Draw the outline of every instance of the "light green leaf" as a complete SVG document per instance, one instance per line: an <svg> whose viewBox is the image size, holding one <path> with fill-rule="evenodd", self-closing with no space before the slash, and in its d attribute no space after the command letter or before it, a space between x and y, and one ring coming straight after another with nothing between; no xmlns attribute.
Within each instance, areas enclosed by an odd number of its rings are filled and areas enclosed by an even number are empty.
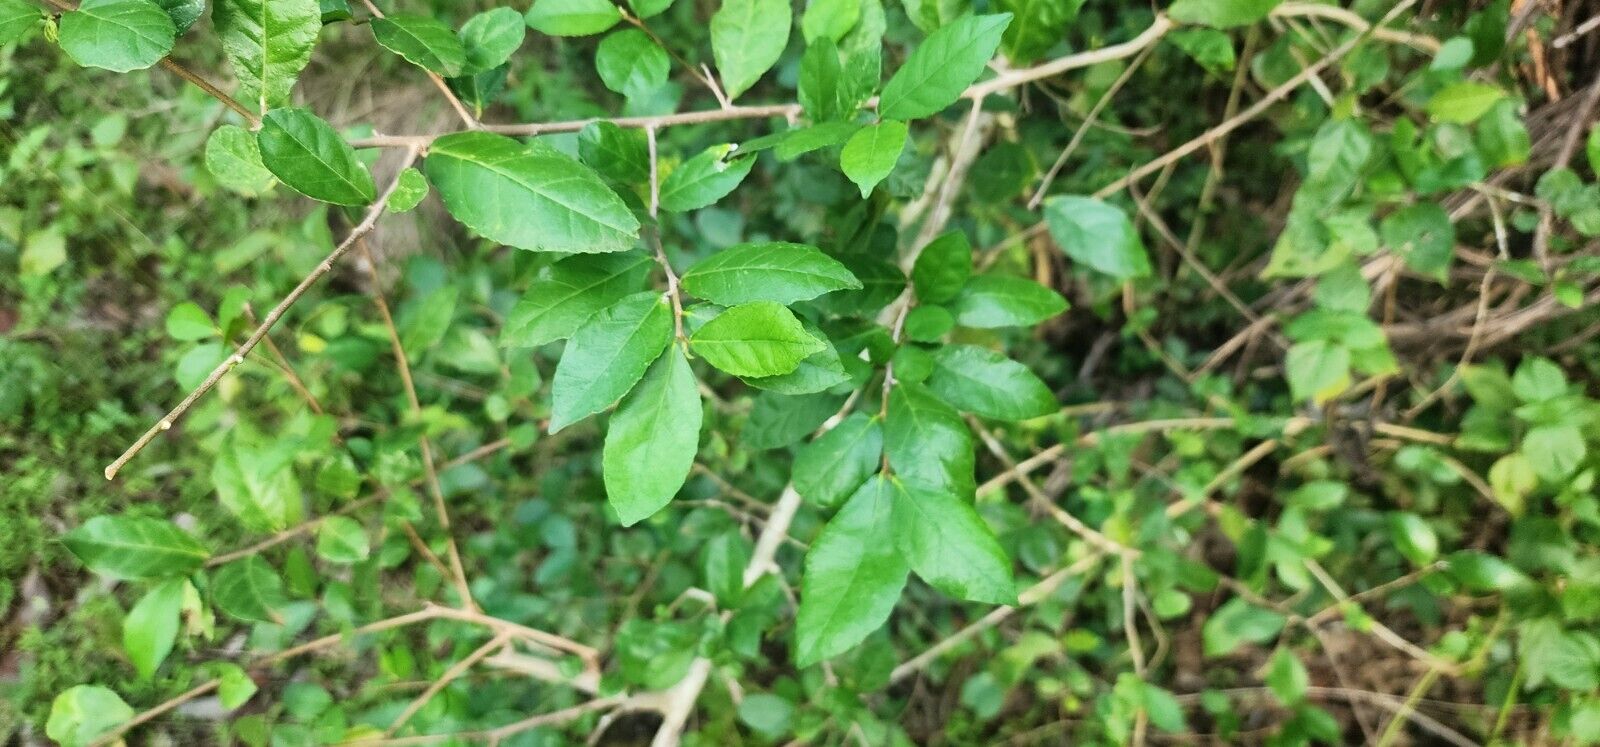
<svg viewBox="0 0 1600 747"><path fill-rule="evenodd" d="M892 515L893 489L888 479L878 475L863 485L821 531L807 552L801 584L800 603L796 621L795 661L802 668L851 649L887 620L903 589L910 569L895 544Z"/></svg>
<svg viewBox="0 0 1600 747"><path fill-rule="evenodd" d="M365 528L356 520L347 516L327 516L317 530L316 550L319 557L331 563L348 564L359 562L366 559L370 555L371 545Z"/></svg>
<svg viewBox="0 0 1600 747"><path fill-rule="evenodd" d="M648 19L664 12L672 6L674 0L628 0L628 5L633 9L636 16L642 19Z"/></svg>
<svg viewBox="0 0 1600 747"><path fill-rule="evenodd" d="M209 551L190 535L170 522L155 519L121 516L95 516L63 537L63 544L95 573L112 579L125 580L164 578L185 575L199 568L210 555Z"/></svg>
<svg viewBox="0 0 1600 747"><path fill-rule="evenodd" d="M736 98L756 83L779 59L788 41L792 20L792 9L788 0L725 0L711 20L710 29L713 54L728 97Z"/></svg>
<svg viewBox="0 0 1600 747"><path fill-rule="evenodd" d="M21 41L34 30L43 28L45 16L41 9L26 0L0 0L0 45Z"/></svg>
<svg viewBox="0 0 1600 747"><path fill-rule="evenodd" d="M851 376L846 372L836 349L821 331L808 325L804 325L808 333L824 345L823 349L808 356L791 372L775 376L761 377L744 377L745 382L752 386L781 394L794 395L811 394L825 391L850 380Z"/></svg>
<svg viewBox="0 0 1600 747"><path fill-rule="evenodd" d="M858 21L861 15L861 0L809 0L802 18L802 35L808 44L819 38L825 38L836 43L845 36Z"/></svg>
<svg viewBox="0 0 1600 747"><path fill-rule="evenodd" d="M218 693L219 700L224 709L232 710L244 704L257 692L258 688L253 680L240 666L227 662L221 662L213 665L220 671L217 676L219 680Z"/></svg>
<svg viewBox="0 0 1600 747"><path fill-rule="evenodd" d="M1426 109L1433 121L1446 123L1469 124L1477 120L1507 94L1500 89L1490 85L1468 81L1462 81L1447 86L1437 92L1427 103Z"/></svg>
<svg viewBox="0 0 1600 747"><path fill-rule="evenodd" d="M883 431L879 419L858 412L850 415L838 425L801 448L795 456L791 479L795 489L802 497L824 509L831 509L839 505L859 488L880 466L883 450Z"/></svg>
<svg viewBox="0 0 1600 747"><path fill-rule="evenodd" d="M1380 225L1380 234L1385 244L1397 253L1411 269L1444 283L1447 279L1450 265L1454 257L1455 231L1446 211L1436 203L1424 202L1403 207L1386 217Z"/></svg>
<svg viewBox="0 0 1600 747"><path fill-rule="evenodd" d="M79 685L62 692L54 699L46 726L46 735L64 747L84 747L101 735L132 718L135 712L114 692L99 685Z"/></svg>
<svg viewBox="0 0 1600 747"><path fill-rule="evenodd" d="M1347 347L1325 340L1313 340L1292 345L1285 358L1285 372L1293 397L1297 400L1309 400L1320 404L1342 392L1350 383L1350 353Z"/></svg>
<svg viewBox="0 0 1600 747"><path fill-rule="evenodd" d="M305 109L289 108L270 111L263 116L257 140L265 167L292 189L311 198L336 204L355 206L364 205L376 199L375 185L370 173L351 148L330 125Z"/></svg>
<svg viewBox="0 0 1600 747"><path fill-rule="evenodd" d="M524 249L587 253L620 252L629 248L638 235L639 223L621 199L585 166L549 148L526 146L508 137L482 132L465 132L442 137L433 142L424 169L454 218L491 240Z"/></svg>
<svg viewBox="0 0 1600 747"><path fill-rule="evenodd" d="M812 299L831 291L862 288L861 283L844 265L810 245L781 242L742 243L721 251L697 263L682 276L683 287L689 294L726 306L762 300L786 304Z"/></svg>
<svg viewBox="0 0 1600 747"><path fill-rule="evenodd" d="M378 44L416 65L445 77L454 77L462 74L466 64L466 51L462 42L450 27L430 16L406 14L397 14L381 18L374 18L371 22L372 31Z"/></svg>
<svg viewBox="0 0 1600 747"><path fill-rule="evenodd" d="M174 577L149 590L124 618L122 629L123 648L142 680L149 680L174 647L180 624L180 613L188 580Z"/></svg>
<svg viewBox="0 0 1600 747"><path fill-rule="evenodd" d="M896 545L917 575L942 592L960 599L997 604L1017 604L1016 590L1011 561L991 529L968 502L943 490L922 488L899 479L893 479L893 520Z"/></svg>
<svg viewBox="0 0 1600 747"><path fill-rule="evenodd" d="M1415 566L1423 566L1432 562L1438 555L1438 538L1432 527L1422 517L1410 512L1393 512L1388 515L1389 530L1397 550Z"/></svg>
<svg viewBox="0 0 1600 747"><path fill-rule="evenodd" d="M750 172L755 160L753 156L724 160L735 146L724 144L710 147L672 170L662 182L659 195L661 208L672 212L684 212L709 206L732 192Z"/></svg>
<svg viewBox="0 0 1600 747"><path fill-rule="evenodd" d="M1202 627L1203 650L1206 656L1211 657L1227 655L1245 643L1264 643L1275 637L1285 624L1284 616L1276 612L1252 605L1242 599L1236 597L1229 600L1211 614Z"/></svg>
<svg viewBox="0 0 1600 747"><path fill-rule="evenodd" d="M569 337L598 311L620 300L640 287L652 263L646 255L631 253L573 256L551 265L546 275L535 281L510 313L501 334L501 345L532 347Z"/></svg>
<svg viewBox="0 0 1600 747"><path fill-rule="evenodd" d="M631 97L648 93L666 82L670 68L670 60L666 52L640 29L622 29L609 35L597 47L595 60L596 70L605 86L614 92Z"/></svg>
<svg viewBox="0 0 1600 747"><path fill-rule="evenodd" d="M1252 24L1265 18L1283 0L1177 0L1168 8L1168 15L1174 20L1184 24L1193 24L1225 29Z"/></svg>
<svg viewBox="0 0 1600 747"><path fill-rule="evenodd" d="M421 173L414 168L407 168L398 175L396 186L386 205L386 211L393 213L403 213L412 210L427 196L429 189L427 181Z"/></svg>
<svg viewBox="0 0 1600 747"><path fill-rule="evenodd" d="M1585 145L1586 157L1588 161L1592 172L1600 175L1600 123L1597 123L1590 131Z"/></svg>
<svg viewBox="0 0 1600 747"><path fill-rule="evenodd" d="M1518 399L1525 403L1533 403L1546 401L1565 395L1568 389L1568 382L1561 368L1548 358L1538 357L1529 357L1523 359L1514 372L1511 381L1512 391Z"/></svg>
<svg viewBox="0 0 1600 747"><path fill-rule="evenodd" d="M874 187L891 173L903 150L907 139L908 129L904 123L892 120L885 120L859 130L847 141L840 155L841 169L858 187L864 200L869 195Z"/></svg>
<svg viewBox="0 0 1600 747"><path fill-rule="evenodd" d="M1524 511L1527 497L1538 487L1538 477L1529 458L1521 453L1514 452L1501 457L1491 465L1487 476L1493 497L1498 503L1514 516L1520 516Z"/></svg>
<svg viewBox="0 0 1600 747"><path fill-rule="evenodd" d="M195 303L186 301L174 307L169 313L165 322L166 331L173 339L183 341L193 341L211 338L220 334L220 330L207 314Z"/></svg>
<svg viewBox="0 0 1600 747"><path fill-rule="evenodd" d="M223 187L247 197L257 196L269 190L276 182L276 177L263 165L261 152L255 136L243 128L233 125L222 125L213 132L206 142L205 159L207 169Z"/></svg>
<svg viewBox="0 0 1600 747"><path fill-rule="evenodd" d="M818 38L809 41L801 60L798 75L798 99L806 115L812 122L821 123L827 122L843 117L840 88L842 72L838 50L832 39Z"/></svg>
<svg viewBox="0 0 1600 747"><path fill-rule="evenodd" d="M211 586L212 601L216 608L237 619L253 622L277 622L279 615L278 611L287 603L282 580L276 571L262 558L254 555L223 565L213 576Z"/></svg>
<svg viewBox="0 0 1600 747"><path fill-rule="evenodd" d="M666 353L657 358L638 385L622 399L610 421L603 448L603 476L608 499L623 526L630 526L654 514L667 505L684 483L692 467L698 447L702 413L695 377L681 348L675 345Z"/></svg>
<svg viewBox="0 0 1600 747"><path fill-rule="evenodd" d="M1023 365L997 352L970 345L950 345L940 348L933 354L935 366L927 381L928 388L958 409L1001 420L1023 420L1050 414L1058 411L1059 405L1053 393L1040 379Z"/></svg>
<svg viewBox="0 0 1600 747"><path fill-rule="evenodd" d="M1067 302L1060 294L1035 282L1022 278L999 275L982 275L971 279L951 303L958 324L971 328L996 328L1014 326L1032 326L1060 314L1068 308Z"/></svg>
<svg viewBox="0 0 1600 747"><path fill-rule="evenodd" d="M1095 198L1072 196L1055 196L1044 201L1046 219L1050 234L1061 249L1074 261L1119 280L1149 276L1151 269L1145 247L1126 214L1121 210Z"/></svg>
<svg viewBox="0 0 1600 747"><path fill-rule="evenodd" d="M918 383L898 382L891 393L887 417L884 423L884 450L893 471L903 479L931 489L939 489L964 497L972 495L975 489L974 468L975 464L974 443L966 423L955 409Z"/></svg>
<svg viewBox="0 0 1600 747"><path fill-rule="evenodd" d="M928 243L918 256L912 270L912 282L919 300L926 303L943 303L954 299L968 281L973 268L972 248L965 233L958 231L951 231L936 238Z"/></svg>
<svg viewBox="0 0 1600 747"><path fill-rule="evenodd" d="M916 48L883 88L879 101L879 114L885 118L905 121L935 114L959 99L964 90L977 79L993 56L1012 17L1009 12L987 15L962 17L934 31Z"/></svg>
<svg viewBox="0 0 1600 747"><path fill-rule="evenodd" d="M994 6L997 10L1010 11L1015 18L1002 35L1002 44L1007 58L1014 65L1028 65L1041 56L1063 38L1078 14L1084 0L999 0Z"/></svg>
<svg viewBox="0 0 1600 747"><path fill-rule="evenodd" d="M1287 646L1277 650L1268 666L1266 681L1268 687L1279 701L1285 705L1292 706L1304 700L1310 681L1308 672L1297 656Z"/></svg>
<svg viewBox="0 0 1600 747"><path fill-rule="evenodd" d="M235 96L248 105L254 103L262 113L288 103L295 80L308 63L318 34L322 28L321 9L317 0L216 0L212 8L215 27L238 83Z"/></svg>
<svg viewBox="0 0 1600 747"><path fill-rule="evenodd" d="M706 323L690 338L693 350L713 366L728 373L740 376L774 376L794 371L803 359L825 348L825 344L808 334L793 313L781 304L769 301L758 301L734 306Z"/></svg>
<svg viewBox="0 0 1600 747"><path fill-rule="evenodd" d="M498 7L475 15L462 26L458 35L465 53L464 75L473 75L494 69L507 62L523 43L527 26L521 14L511 7Z"/></svg>
<svg viewBox="0 0 1600 747"><path fill-rule="evenodd" d="M1215 29L1194 27L1175 30L1167 34L1166 39L1172 43L1207 70L1219 74L1232 71L1236 68L1236 58L1232 39L1228 34Z"/></svg>
<svg viewBox="0 0 1600 747"><path fill-rule="evenodd" d="M672 310L659 292L645 291L625 297L595 315L574 332L557 367L552 384L552 410L548 432L554 433L581 419L604 409L624 396L644 375L649 366L667 346L673 335Z"/></svg>
<svg viewBox="0 0 1600 747"><path fill-rule="evenodd" d="M171 17L153 0L83 0L75 11L64 13L59 20L59 43L63 51L81 66L123 72L150 67L168 54L175 43L176 29Z"/></svg>
<svg viewBox="0 0 1600 747"><path fill-rule="evenodd" d="M245 528L262 532L279 531L299 521L303 501L285 446L293 447L292 443L267 446L256 444L239 434L230 434L213 462L211 476L221 504L237 517Z"/></svg>
<svg viewBox="0 0 1600 747"><path fill-rule="evenodd" d="M526 24L533 29L552 36L584 36L596 34L606 31L622 19L619 8L607 0L536 0L525 16Z"/></svg>
<svg viewBox="0 0 1600 747"><path fill-rule="evenodd" d="M1578 469L1587 453L1584 435L1577 426L1569 424L1547 424L1532 427L1524 437L1520 450L1526 456L1532 469L1542 480L1555 485L1563 484Z"/></svg>

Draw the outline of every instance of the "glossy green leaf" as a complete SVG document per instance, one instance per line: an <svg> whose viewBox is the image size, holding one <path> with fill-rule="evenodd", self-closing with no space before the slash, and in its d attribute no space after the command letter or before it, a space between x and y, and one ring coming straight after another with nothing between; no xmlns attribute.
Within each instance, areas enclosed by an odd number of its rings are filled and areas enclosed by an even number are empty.
<svg viewBox="0 0 1600 747"><path fill-rule="evenodd" d="M619 8L607 0L536 0L526 13L525 21L530 28L552 36L586 36L604 32L623 19Z"/></svg>
<svg viewBox="0 0 1600 747"><path fill-rule="evenodd" d="M243 196L252 197L264 193L277 183L273 173L266 168L262 161L262 155L255 136L243 128L233 125L222 125L215 130L207 140L205 154L205 162L208 170L222 186Z"/></svg>
<svg viewBox="0 0 1600 747"><path fill-rule="evenodd" d="M599 312L575 331L557 367L552 384L552 407L549 432L554 433L579 420L607 408L627 394L644 375L650 365L668 345L673 333L672 310L659 292L647 291L627 296Z"/></svg>
<svg viewBox="0 0 1600 747"><path fill-rule="evenodd" d="M895 478L892 482L894 538L897 547L918 576L942 592L960 599L997 604L1017 604L1016 590L1011 561L991 529L967 501L943 490L923 488Z"/></svg>
<svg viewBox="0 0 1600 747"><path fill-rule="evenodd" d="M378 44L416 65L445 77L454 77L461 74L466 64L466 50L455 32L442 22L430 16L407 14L397 14L371 20L370 26Z"/></svg>
<svg viewBox="0 0 1600 747"><path fill-rule="evenodd" d="M840 166L848 178L857 185L863 198L867 197L876 185L890 174L904 149L909 129L902 121L886 120L856 131L846 143L840 154Z"/></svg>
<svg viewBox="0 0 1600 747"><path fill-rule="evenodd" d="M64 747L84 747L103 734L134 717L134 710L114 692L99 685L77 685L62 692L53 700L45 731L47 736Z"/></svg>
<svg viewBox="0 0 1600 747"><path fill-rule="evenodd" d="M1044 206L1048 229L1058 246L1074 261L1119 281L1148 276L1151 270L1146 249L1128 217L1123 211L1095 198L1072 196L1056 196L1045 200Z"/></svg>
<svg viewBox="0 0 1600 747"><path fill-rule="evenodd" d="M698 446L702 414L699 394L694 375L681 349L673 345L667 353L657 358L638 385L622 399L610 421L603 448L603 476L608 499L623 526L630 526L654 514L667 505L684 483L693 465Z"/></svg>
<svg viewBox="0 0 1600 747"><path fill-rule="evenodd" d="M386 211L393 213L403 213L412 210L427 196L429 189L427 181L420 171L413 168L407 168L398 175L395 189L391 194L386 205Z"/></svg>
<svg viewBox="0 0 1600 747"><path fill-rule="evenodd" d="M173 578L153 587L130 609L123 621L122 632L123 648L141 679L148 680L173 649L180 625L179 617L188 580Z"/></svg>
<svg viewBox="0 0 1600 747"><path fill-rule="evenodd" d="M150 67L168 54L175 43L176 28L171 17L154 0L83 0L74 11L62 14L59 22L58 39L62 50L79 65L123 72Z"/></svg>
<svg viewBox="0 0 1600 747"><path fill-rule="evenodd" d="M893 471L904 480L932 489L940 489L963 497L972 495L975 489L975 444L967 424L956 410L921 384L899 382L891 392L887 417L884 423L884 450Z"/></svg>
<svg viewBox="0 0 1600 747"><path fill-rule="evenodd" d="M996 328L1014 326L1032 326L1060 314L1068 308L1066 300L1053 290L1027 279L1000 275L983 275L972 278L950 304L959 325L971 328Z"/></svg>
<svg viewBox="0 0 1600 747"><path fill-rule="evenodd" d="M967 87L977 79L993 56L1012 17L1009 12L987 15L962 17L934 31L912 53L885 85L879 100L879 114L885 118L904 121L932 115L955 103Z"/></svg>
<svg viewBox="0 0 1600 747"><path fill-rule="evenodd" d="M761 377L744 377L745 382L752 386L781 394L794 395L811 394L826 391L851 379L837 351L823 332L805 324L807 332L825 347L806 357L793 371L780 375Z"/></svg>
<svg viewBox="0 0 1600 747"><path fill-rule="evenodd" d="M614 92L628 96L646 94L666 82L671 62L666 52L641 30L629 28L615 32L605 37L597 47L595 59L596 70L605 86Z"/></svg>
<svg viewBox="0 0 1600 747"><path fill-rule="evenodd" d="M888 479L878 475L864 484L821 531L806 554L796 621L794 659L803 668L851 649L887 620L903 590L910 569L896 546L892 515L893 489Z"/></svg>
<svg viewBox="0 0 1600 747"><path fill-rule="evenodd" d="M370 555L371 545L365 528L356 520L345 516L327 516L317 530L316 552L318 556L328 562L340 564L349 564L363 561Z"/></svg>
<svg viewBox="0 0 1600 747"><path fill-rule="evenodd" d="M253 622L273 622L278 619L279 611L287 602L281 577L267 562L258 556L250 556L227 564L216 571L211 580L211 595L214 606L221 611L239 620Z"/></svg>
<svg viewBox="0 0 1600 747"><path fill-rule="evenodd" d="M788 41L792 20L792 8L788 0L725 0L712 18L710 25L712 51L727 95L730 99L736 98L752 86L776 63Z"/></svg>
<svg viewBox="0 0 1600 747"><path fill-rule="evenodd" d="M701 327L691 338L692 349L714 367L737 376L774 376L794 371L803 359L825 348L824 344L808 334L793 313L781 304L769 301L756 301L735 306L725 311Z"/></svg>
<svg viewBox="0 0 1600 747"><path fill-rule="evenodd" d="M67 548L95 573L112 579L131 580L181 576L198 569L210 555L209 551L193 537L170 522L154 519L123 516L95 516L61 538Z"/></svg>
<svg viewBox="0 0 1600 747"><path fill-rule="evenodd" d="M661 183L659 196L661 209L676 212L684 212L709 206L731 193L747 176L754 164L754 157L742 157L724 160L735 147L725 144L710 147L672 170Z"/></svg>
<svg viewBox="0 0 1600 747"><path fill-rule="evenodd" d="M968 281L973 269L972 248L964 232L952 231L941 235L928 243L918 256L912 271L912 282L919 300L928 303L943 303L954 299Z"/></svg>
<svg viewBox="0 0 1600 747"><path fill-rule="evenodd" d="M274 109L263 116L261 128L256 135L264 166L288 187L309 197L336 204L356 206L368 204L377 196L371 174L349 146L330 125L305 109Z"/></svg>
<svg viewBox="0 0 1600 747"><path fill-rule="evenodd" d="M1283 0L1176 0L1167 11L1172 19L1181 23L1207 26L1224 29L1253 24L1265 18Z"/></svg>
<svg viewBox="0 0 1600 747"><path fill-rule="evenodd" d="M958 409L1001 420L1022 420L1050 414L1060 408L1056 398L1047 386L1026 367L997 352L970 345L948 345L934 352L934 369L927 381L928 388Z"/></svg>
<svg viewBox="0 0 1600 747"><path fill-rule="evenodd" d="M631 247L638 234L639 223L621 199L585 166L549 148L526 146L508 137L482 132L467 132L445 136L433 142L424 169L454 218L491 240L524 249L588 253L623 251Z"/></svg>
<svg viewBox="0 0 1600 747"><path fill-rule="evenodd" d="M724 306L764 300L785 304L811 299L832 291L862 288L861 284L844 265L810 245L781 242L743 243L721 251L697 263L682 275L683 288L690 294Z"/></svg>
<svg viewBox="0 0 1600 747"><path fill-rule="evenodd" d="M498 7L475 15L463 24L458 34L464 53L465 62L462 73L471 75L488 71L505 64L524 42L527 26L521 14L511 7Z"/></svg>
<svg viewBox="0 0 1600 747"><path fill-rule="evenodd" d="M853 413L835 427L801 448L795 456L791 479L795 489L803 498L825 509L831 509L841 504L880 468L883 450L883 430L879 420L862 413Z"/></svg>
<svg viewBox="0 0 1600 747"><path fill-rule="evenodd" d="M501 335L501 345L533 347L569 337L596 313L640 288L652 262L647 256L639 253L573 256L552 265L546 274L534 282L509 314Z"/></svg>
<svg viewBox="0 0 1600 747"><path fill-rule="evenodd" d="M224 51L238 81L235 97L262 112L287 104L296 79L309 62L312 50L322 26L321 11L317 0L214 0L213 21Z"/></svg>

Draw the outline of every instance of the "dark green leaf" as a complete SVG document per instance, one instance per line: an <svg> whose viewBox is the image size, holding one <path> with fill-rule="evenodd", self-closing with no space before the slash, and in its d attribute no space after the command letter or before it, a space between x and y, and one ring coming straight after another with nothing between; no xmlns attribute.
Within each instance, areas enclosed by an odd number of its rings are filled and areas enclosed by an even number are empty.
<svg viewBox="0 0 1600 747"><path fill-rule="evenodd" d="M855 412L832 429L801 448L796 455L792 472L792 480L795 490L807 500L825 509L831 509L839 505L852 494L879 468L883 451L883 432L879 419Z"/></svg>
<svg viewBox="0 0 1600 747"><path fill-rule="evenodd" d="M296 78L307 65L318 34L322 28L321 9L317 0L215 0L213 7L214 23L224 51L239 82L235 97L264 113L287 103Z"/></svg>
<svg viewBox="0 0 1600 747"><path fill-rule="evenodd" d="M964 600L1002 604L1017 604L1011 559L1001 547L993 532L968 502L943 490L927 489L896 479L892 481L894 539L898 548L917 575L942 592Z"/></svg>
<svg viewBox="0 0 1600 747"><path fill-rule="evenodd" d="M934 31L907 59L885 85L879 101L879 114L887 119L911 120L937 113L956 101L967 87L975 81L993 56L1012 17L1010 13L962 17Z"/></svg>
<svg viewBox="0 0 1600 747"><path fill-rule="evenodd" d="M928 303L943 303L954 299L968 281L973 268L972 248L965 234L959 231L950 231L929 242L918 256L912 271L912 282L919 300Z"/></svg>
<svg viewBox="0 0 1600 747"><path fill-rule="evenodd" d="M209 551L191 536L170 522L152 519L120 516L95 516L63 537L63 542L74 555L94 572L112 579L129 580L181 576L198 569L210 555Z"/></svg>
<svg viewBox="0 0 1600 747"><path fill-rule="evenodd" d="M861 284L846 267L813 246L783 242L737 244L700 261L682 276L683 287L690 294L726 306L761 300L787 304L810 299L835 290L862 288Z"/></svg>
<svg viewBox="0 0 1600 747"><path fill-rule="evenodd" d="M723 160L735 147L725 144L713 146L673 169L662 182L660 189L660 205L662 209L675 212L684 212L709 206L731 193L746 177L754 164L754 156Z"/></svg>
<svg viewBox="0 0 1600 747"><path fill-rule="evenodd" d="M828 523L814 541L806 555L796 625L794 659L802 668L851 649L887 620L904 587L909 567L895 546L892 516L893 489L888 479L878 475L863 485Z"/></svg>
<svg viewBox="0 0 1600 747"><path fill-rule="evenodd" d="M552 384L552 409L548 432L554 433L574 422L604 409L624 396L645 374L649 366L667 346L673 334L672 310L659 292L647 291L625 297L598 313L576 330L557 367Z"/></svg>
<svg viewBox="0 0 1600 747"><path fill-rule="evenodd" d="M598 311L618 301L640 287L652 263L645 255L637 253L573 256L551 265L546 275L535 281L510 313L502 330L501 345L532 347L569 337Z"/></svg>
<svg viewBox="0 0 1600 747"><path fill-rule="evenodd" d="M161 7L151 0L83 0L75 11L63 14L59 22L59 43L63 51L79 65L123 72L150 67L168 54L175 41L176 29L172 19Z"/></svg>
<svg viewBox="0 0 1600 747"><path fill-rule="evenodd" d="M250 556L221 567L213 576L211 586L212 601L216 608L236 619L253 622L275 622L278 618L278 612L287 602L281 577L269 564L258 556Z"/></svg>
<svg viewBox="0 0 1600 747"><path fill-rule="evenodd" d="M603 476L609 501L624 526L630 526L656 513L668 503L687 479L697 451L702 414L699 394L693 373L681 349L674 345L652 365L642 380L622 399L610 421L603 448Z"/></svg>
<svg viewBox="0 0 1600 747"><path fill-rule="evenodd" d="M372 20L370 24L378 44L416 65L446 77L454 77L461 74L466 64L466 51L461 41L451 28L430 16L398 14Z"/></svg>
<svg viewBox="0 0 1600 747"><path fill-rule="evenodd" d="M935 367L927 382L930 389L958 409L1001 420L1022 420L1051 414L1059 408L1056 397L1041 380L1023 365L991 350L969 345L949 345L934 352Z"/></svg>
<svg viewBox="0 0 1600 747"><path fill-rule="evenodd" d="M884 422L884 449L891 467L902 479L932 489L944 490L959 496L970 496L975 490L974 464L975 458L972 434L958 412L919 384L900 382L891 393L887 418Z"/></svg>
<svg viewBox="0 0 1600 747"><path fill-rule="evenodd" d="M264 166L290 188L312 198L336 204L356 206L370 203L376 195L372 177L351 148L331 126L306 109L275 109L264 115L257 139Z"/></svg>

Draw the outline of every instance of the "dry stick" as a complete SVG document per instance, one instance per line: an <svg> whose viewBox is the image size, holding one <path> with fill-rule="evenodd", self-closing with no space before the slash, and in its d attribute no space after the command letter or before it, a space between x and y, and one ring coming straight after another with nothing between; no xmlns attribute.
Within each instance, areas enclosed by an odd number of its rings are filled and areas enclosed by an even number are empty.
<svg viewBox="0 0 1600 747"><path fill-rule="evenodd" d="M302 535L308 534L316 530L330 518L350 513L382 500L387 496L387 491L381 491L349 503L330 513L279 532L266 539L244 548L211 557L206 562L206 567L216 567L238 559L254 555Z"/></svg>
<svg viewBox="0 0 1600 747"><path fill-rule="evenodd" d="M1027 204L1027 209L1031 211L1037 208L1062 167L1081 142L1101 112L1139 69L1155 47L1151 46L1141 51L1099 98L1083 119L1073 136L1043 177Z"/></svg>
<svg viewBox="0 0 1600 747"><path fill-rule="evenodd" d="M577 705L486 730L397 738L371 738L339 743L345 747L406 747L437 744L441 742L463 740L484 742L492 745L508 737L542 726L566 723L591 712L616 708L628 708L632 699L622 694L593 700Z"/></svg>
<svg viewBox="0 0 1600 747"><path fill-rule="evenodd" d="M514 634L505 631L497 634L488 642L452 665L440 677L434 681L401 712L384 732L385 737L393 736L412 717L446 687L464 674L479 661L506 645Z"/></svg>
<svg viewBox="0 0 1600 747"><path fill-rule="evenodd" d="M292 305L318 280L332 269L334 263L347 253L354 244L374 228L390 197L399 184L398 175L415 160L420 151L418 147L409 147L396 177L369 209L365 217L327 257L321 262L286 296L269 312L258 327L236 352L216 367L197 388L192 391L175 407L142 435L120 456L105 468L104 476L111 481L122 468L160 433L170 429L197 401L214 387L222 377L243 361L245 356L264 338Z"/></svg>
<svg viewBox="0 0 1600 747"><path fill-rule="evenodd" d="M298 375L288 359L275 343L269 333L263 340L290 385L305 401L315 414L322 415L324 411L316 397L308 389ZM245 302L242 307L244 313L248 321L252 324L259 324L250 302Z"/></svg>
<svg viewBox="0 0 1600 747"><path fill-rule="evenodd" d="M1018 483L1030 497L1034 504L1050 513L1053 518L1102 552L1116 556L1125 556L1132 549L1112 540L1057 505L1026 475L1020 475L1017 479ZM1016 468L1016 461L994 435L976 418L969 415L967 419L970 426L976 431L988 450L1009 470Z"/></svg>
<svg viewBox="0 0 1600 747"><path fill-rule="evenodd" d="M481 129L482 125L465 107L441 76L423 67L424 72L433 84L442 94L469 130ZM386 15L370 0L361 0L365 6L373 16L379 19L384 19Z"/></svg>
<svg viewBox="0 0 1600 747"><path fill-rule="evenodd" d="M655 260L664 271L667 283L667 293L673 310L675 339L680 343L687 345L684 326L684 314L679 278L667 258L661 238L658 218L660 190L656 128L646 127L649 164L649 196L648 214L653 224L646 228L646 238L652 249Z"/></svg>

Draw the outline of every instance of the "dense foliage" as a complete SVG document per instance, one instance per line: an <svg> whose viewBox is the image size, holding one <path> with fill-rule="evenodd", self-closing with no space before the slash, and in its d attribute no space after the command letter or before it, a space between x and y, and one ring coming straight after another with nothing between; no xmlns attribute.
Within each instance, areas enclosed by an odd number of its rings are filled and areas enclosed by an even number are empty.
<svg viewBox="0 0 1600 747"><path fill-rule="evenodd" d="M1600 294L1600 6L1591 1L1314 4L1273 0L1178 0L1162 10L1099 0L725 0L536 0L526 3L307 0L0 0L0 537L0 740L56 744L863 744L1134 743L1212 738L1229 743L1600 743L1600 459L1600 406L1591 398Z"/></svg>

